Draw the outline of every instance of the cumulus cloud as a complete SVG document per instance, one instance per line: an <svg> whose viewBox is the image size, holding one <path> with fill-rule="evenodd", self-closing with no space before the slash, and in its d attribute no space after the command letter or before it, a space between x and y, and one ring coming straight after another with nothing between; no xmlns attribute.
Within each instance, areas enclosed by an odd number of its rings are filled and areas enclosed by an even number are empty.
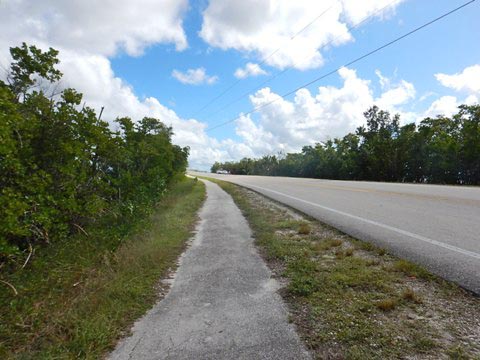
<svg viewBox="0 0 480 360"><path fill-rule="evenodd" d="M468 105L472 105L480 103L480 97L474 95L470 95L463 99L464 100L460 99L455 96L449 96L443 96L434 101L425 112L418 120L421 120L426 117L430 117L445 116L450 117L458 112L458 107L463 104Z"/></svg>
<svg viewBox="0 0 480 360"><path fill-rule="evenodd" d="M2 30L2 39L18 39L29 42L33 41L45 43L56 48L69 48L81 51L109 56L116 54L120 50L126 51L130 55L140 55L147 46L158 43L174 43L178 51L187 48L187 40L182 25L182 18L188 6L188 0L114 0L101 1L91 0L74 1L52 0L39 1L19 0L2 0L0 4L0 22Z"/></svg>
<svg viewBox="0 0 480 360"><path fill-rule="evenodd" d="M253 106L257 108L258 121L254 121L253 115L241 116L236 122L236 131L243 141L257 156L278 151L299 151L302 146L325 140L332 137L343 136L350 131L354 131L359 126L364 124L363 112L374 104L394 113L399 112L403 114L399 106L406 103L414 97L415 92L414 85L404 80L394 83L389 79L388 86L378 97L374 96L370 80L361 79L353 69L343 68L338 72L343 83L341 87L327 86L318 87L318 93L312 94L308 89L302 89L297 92L292 100L283 99L269 88L263 88L250 97Z"/></svg>
<svg viewBox="0 0 480 360"><path fill-rule="evenodd" d="M458 112L458 107L463 104L469 105L478 104L480 101L480 64L467 67L458 73L450 75L442 73L435 74L435 77L442 86L455 90L457 92L465 93L468 95L462 99L452 95L442 96L433 102L425 112L423 117L451 116Z"/></svg>
<svg viewBox="0 0 480 360"><path fill-rule="evenodd" d="M47 0L40 2L21 0L0 0L0 62L3 68L10 62L8 48L19 45L22 41L35 45L43 49L53 47L60 50L60 69L64 74L60 87L73 87L83 93L86 105L99 111L101 107L105 108L102 118L111 122L118 116L129 116L135 120L148 116L156 117L174 129L174 142L179 145L191 147L190 165L195 167L206 168L214 161L231 158L235 151L246 154L245 146L229 141L219 141L205 135L206 124L192 119L182 119L173 111L151 96L141 100L126 82L114 74L109 57L124 50L128 55L140 55L148 45L161 43L172 44L180 51L187 46L187 41L182 25L182 17L188 5L187 0L141 0L133 2L128 0L108 1L62 1ZM0 79L6 75L0 72Z"/></svg>
<svg viewBox="0 0 480 360"><path fill-rule="evenodd" d="M256 55L268 64L279 68L292 67L303 70L318 67L323 64L322 47L328 46L337 46L352 40L352 36L348 29L349 25L358 23L368 16L382 17L387 15L382 9L390 13L404 0L372 0L360 2L356 0L333 0L326 2L322 1L300 0L293 1L289 0L268 1L248 0L239 1L235 0L210 0L209 4L203 13L203 21L200 35L209 45L223 49L233 49ZM305 26L311 23L306 29Z"/></svg>
<svg viewBox="0 0 480 360"><path fill-rule="evenodd" d="M255 63L248 62L245 66L244 68L237 68L234 74L235 77L241 79L248 77L253 77L261 75L265 75L268 73L257 64Z"/></svg>
<svg viewBox="0 0 480 360"><path fill-rule="evenodd" d="M376 100L376 104L381 108L391 107L404 104L411 100L415 98L416 91L413 84L408 82L402 79L397 85L383 92L381 96Z"/></svg>
<svg viewBox="0 0 480 360"><path fill-rule="evenodd" d="M238 160L243 157L254 157L279 151L299 151L302 146L345 134L364 123L363 112L373 104L392 112L400 112L404 119L410 115L402 110L415 96L415 87L405 80L390 79L377 71L381 92L375 96L372 81L360 78L353 69L340 69L339 75L342 82L340 86L323 86L312 92L306 89L298 90L292 100L285 100L269 88L261 89L249 98L253 106L263 106L274 100L273 104L265 106L252 115L243 115L235 122L236 140L228 139L220 140L208 135L206 124L194 119L182 119L172 110L153 97L139 98L128 84L114 73L109 57L122 52L136 57L149 46L157 43L172 44L179 51L188 45L182 25L182 18L188 6L187 0L94 1L90 0L70 2L57 0L47 0L40 2L24 0L0 0L0 62L5 66L8 62L8 47L18 45L23 41L45 48L51 46L60 50L60 68L65 73L61 86L75 88L82 92L87 105L98 110L104 106L103 118L110 121L119 116L129 116L136 120L148 115L158 118L174 129L174 143L191 148L190 167L207 170L214 161ZM387 0L370 0L359 5L355 0L334 0L329 4L306 0L253 1L212 0L205 11L201 35L212 46L255 53L263 60L278 48L283 47L267 60L267 64L279 67L293 66L301 70L322 65L321 46L329 42L336 46L353 39L346 27L386 6ZM478 82L468 81L477 74L475 69L451 75L437 74L437 79L444 85L457 91L467 92L464 103L478 102ZM175 73L188 83L213 83L217 77L208 75L203 67ZM456 96L439 98L427 111L433 115L455 111L460 101ZM265 71L254 63L248 63L245 68L237 69L237 77L260 75ZM290 42L290 38L330 4L331 8L324 16ZM390 14L401 0L394 2Z"/></svg>
<svg viewBox="0 0 480 360"><path fill-rule="evenodd" d="M194 119L182 119L174 111L160 103L156 98L152 97L141 99L136 95L130 86L114 74L109 60L103 56L97 55L85 55L81 57L74 51L64 50L62 54L62 60L59 66L65 74L63 80L63 86L71 86L84 93L84 100L88 106L98 111L104 106L103 119L110 121L115 129L114 119L120 116L129 116L134 120L138 120L145 116L158 118L168 126L172 126L174 133L173 142L181 146L190 146L189 162L192 167L200 169L208 169L214 161L222 161L235 158L240 155L249 156L254 155L244 144L230 140L220 141L207 135L205 131L207 125Z"/></svg>
<svg viewBox="0 0 480 360"><path fill-rule="evenodd" d="M465 68L462 72L451 75L441 73L435 74L436 79L444 86L455 90L456 91L461 91L469 93L480 93L480 64L478 64Z"/></svg>
<svg viewBox="0 0 480 360"><path fill-rule="evenodd" d="M201 67L196 69L188 69L186 72L182 72L176 69L172 71L172 76L182 83L185 84L196 85L205 84L209 84L209 85L214 83L218 80L218 76L211 76L207 75L205 68Z"/></svg>
<svg viewBox="0 0 480 360"><path fill-rule="evenodd" d="M347 20L351 24L355 24L370 16L375 13L379 12L378 17L382 18L386 18L392 15L395 9L403 0L394 0L393 2L389 0L369 0L365 1L351 0L341 0L343 8L343 13Z"/></svg>
<svg viewBox="0 0 480 360"><path fill-rule="evenodd" d="M425 112L421 119L426 117L449 116L453 115L457 110L457 108L460 104L455 96L443 96L433 102Z"/></svg>

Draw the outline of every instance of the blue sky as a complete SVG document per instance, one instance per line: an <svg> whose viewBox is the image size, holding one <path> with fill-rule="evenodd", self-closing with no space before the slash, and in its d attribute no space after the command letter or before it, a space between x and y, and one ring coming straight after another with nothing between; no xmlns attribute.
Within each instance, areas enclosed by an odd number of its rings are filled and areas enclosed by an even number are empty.
<svg viewBox="0 0 480 360"><path fill-rule="evenodd" d="M192 148L191 167L206 169L215 161L233 160L245 156L258 156L279 151L297 151L302 146L345 134L362 123L362 111L375 103L390 111L400 113L405 122L418 121L425 116L450 115L458 104L479 102L480 50L478 39L480 34L480 2L476 2L382 51L287 98L211 131L211 127L238 116L330 71L466 2L455 0L375 0L360 2L354 0L294 1L212 0L208 1L166 0L117 1L114 8L108 1L101 4L92 0L65 2L50 0L39 6L25 0L0 2L0 21L3 25L0 59L3 63L8 62L7 49L24 41L44 47L52 46L60 50L65 86L73 86L82 91L88 104L95 108L106 106L106 117L112 121L117 116L128 115L133 117L156 116L174 128L176 142ZM248 63L259 65L266 74L239 79L233 74ZM197 84L182 83L178 78L188 79L188 70L197 74ZM237 85L203 110L198 111L236 81ZM255 88L283 69L288 70L255 92ZM327 9L327 11L294 39L289 38ZM218 110L244 94L250 94L223 111ZM366 18L368 22L351 31L345 30ZM339 43L328 44L328 38Z"/></svg>
<svg viewBox="0 0 480 360"><path fill-rule="evenodd" d="M173 46L163 45L150 47L144 56L137 58L122 55L111 60L114 72L132 85L139 96L154 96L174 109L182 118L194 117L212 126L236 117L240 112L252 109L247 97L226 111L217 112L220 108L267 80L270 76L247 78L201 112L197 111L238 80L233 76L235 69L250 61L259 61L258 57L233 50L212 49L198 35L202 25L201 13L207 5L203 4L192 4L185 21L185 28L189 42L189 48L182 52L175 52ZM473 64L480 62L480 48L478 44L480 33L480 8L478 3L433 25L353 66L362 78L373 79L378 68L386 76L398 77L414 83L419 94L434 92L441 96L451 92L439 84L433 75L437 73L456 73ZM327 52L328 60L322 68L305 71L291 70L268 84L276 93L284 93L324 73L341 65L463 3L463 1L439 0L406 1L397 8L396 14L385 20L374 20L354 32L355 41L344 46L332 48ZM184 85L171 76L172 70L195 68L204 67L208 73L220 77L216 84L195 86ZM215 136L222 138L235 136L233 125L229 125L215 131ZM339 77L334 75L308 88L313 89L321 85L339 85ZM409 110L419 112L428 108L429 102L423 101L407 105ZM272 75L279 71L273 67L265 67Z"/></svg>

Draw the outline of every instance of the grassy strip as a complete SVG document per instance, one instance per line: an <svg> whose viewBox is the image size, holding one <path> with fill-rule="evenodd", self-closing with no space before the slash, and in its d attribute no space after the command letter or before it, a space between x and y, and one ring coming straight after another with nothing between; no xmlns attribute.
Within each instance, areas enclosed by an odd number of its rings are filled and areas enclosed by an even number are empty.
<svg viewBox="0 0 480 360"><path fill-rule="evenodd" d="M296 324L302 338L315 356L322 359L344 359L443 358L462 359L477 358L480 351L480 300L462 289L431 274L424 269L407 261L393 257L384 250L349 237L319 222L301 215L258 194L230 183L214 180L232 196L249 221L262 254L272 270L288 284L282 291L282 295L290 307L292 321Z"/></svg>
<svg viewBox="0 0 480 360"><path fill-rule="evenodd" d="M159 205L157 211L148 219L137 223L137 234L128 236L120 245L113 247L113 242L106 237L109 231L90 236L89 241L74 237L67 243L55 245L49 248L50 257L36 256L43 261L33 261L28 271L17 272L7 279L18 289L18 297L2 288L0 295L1 318L0 331L0 358L46 358L50 359L79 358L96 359L113 347L117 339L125 334L125 330L155 302L161 289L157 281L173 267L193 229L197 212L205 197L205 188L202 183L185 178L173 186Z"/></svg>

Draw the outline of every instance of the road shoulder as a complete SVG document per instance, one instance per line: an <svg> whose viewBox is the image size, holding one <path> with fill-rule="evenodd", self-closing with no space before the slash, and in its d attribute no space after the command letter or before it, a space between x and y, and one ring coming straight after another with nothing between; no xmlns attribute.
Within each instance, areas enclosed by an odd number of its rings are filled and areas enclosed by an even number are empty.
<svg viewBox="0 0 480 360"><path fill-rule="evenodd" d="M315 357L324 358L436 358L476 358L480 352L480 299L455 285L431 274L423 268L388 254L385 250L354 239L334 229L250 190L229 183L218 181L222 188L231 194L249 222L262 254L278 279L287 286L280 292L290 308L291 319L296 325L303 340Z"/></svg>

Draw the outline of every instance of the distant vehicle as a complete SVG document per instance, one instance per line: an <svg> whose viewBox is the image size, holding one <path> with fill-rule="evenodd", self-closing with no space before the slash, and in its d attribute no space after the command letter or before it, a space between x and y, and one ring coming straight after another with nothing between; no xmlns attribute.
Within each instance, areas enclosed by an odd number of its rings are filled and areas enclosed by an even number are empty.
<svg viewBox="0 0 480 360"><path fill-rule="evenodd" d="M217 174L230 174L230 172L226 170L220 169L221 170L217 170L216 173Z"/></svg>

